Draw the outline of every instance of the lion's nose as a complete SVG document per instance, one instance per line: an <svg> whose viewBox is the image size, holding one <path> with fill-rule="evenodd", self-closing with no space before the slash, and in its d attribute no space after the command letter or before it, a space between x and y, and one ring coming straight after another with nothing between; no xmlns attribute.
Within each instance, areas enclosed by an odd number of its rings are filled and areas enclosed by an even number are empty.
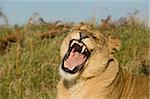
<svg viewBox="0 0 150 99"><path fill-rule="evenodd" d="M81 32L79 32L80 34L80 40L87 38L89 38L85 33Z"/></svg>

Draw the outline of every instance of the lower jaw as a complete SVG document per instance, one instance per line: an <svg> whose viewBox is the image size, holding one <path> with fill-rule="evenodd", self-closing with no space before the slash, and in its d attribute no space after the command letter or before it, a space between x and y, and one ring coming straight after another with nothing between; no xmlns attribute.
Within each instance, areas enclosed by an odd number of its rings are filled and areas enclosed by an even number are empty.
<svg viewBox="0 0 150 99"><path fill-rule="evenodd" d="M76 74L71 74L67 72L64 71L61 67L60 65L59 72L61 77L66 80L70 81L74 80L79 76L79 72L74 73Z"/></svg>
<svg viewBox="0 0 150 99"><path fill-rule="evenodd" d="M76 67L72 70L70 70L64 67L64 62L61 67L62 69L63 70L67 73L74 74L80 71L80 68L83 68L79 66Z"/></svg>

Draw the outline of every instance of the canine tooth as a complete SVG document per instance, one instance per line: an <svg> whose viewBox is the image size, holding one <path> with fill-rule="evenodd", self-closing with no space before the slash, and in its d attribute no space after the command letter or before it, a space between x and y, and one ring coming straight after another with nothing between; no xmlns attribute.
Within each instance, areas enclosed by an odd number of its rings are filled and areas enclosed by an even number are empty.
<svg viewBox="0 0 150 99"><path fill-rule="evenodd" d="M83 53L86 48L87 47L83 46L82 49L81 53Z"/></svg>
<svg viewBox="0 0 150 99"><path fill-rule="evenodd" d="M71 48L75 42L74 40L71 44Z"/></svg>
<svg viewBox="0 0 150 99"><path fill-rule="evenodd" d="M70 47L72 47L73 43L71 43Z"/></svg>
<svg viewBox="0 0 150 99"><path fill-rule="evenodd" d="M76 43L81 46L84 44L77 42Z"/></svg>
<svg viewBox="0 0 150 99"><path fill-rule="evenodd" d="M79 41L73 41L70 46L71 48L75 43L81 46L84 44L77 42Z"/></svg>

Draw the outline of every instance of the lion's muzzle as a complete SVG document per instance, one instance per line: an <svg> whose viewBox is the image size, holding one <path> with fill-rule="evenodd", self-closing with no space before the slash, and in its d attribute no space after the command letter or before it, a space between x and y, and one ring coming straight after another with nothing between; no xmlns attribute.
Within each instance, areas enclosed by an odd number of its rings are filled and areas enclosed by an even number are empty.
<svg viewBox="0 0 150 99"><path fill-rule="evenodd" d="M78 40L71 40L70 42L68 51L65 56L63 60L62 69L66 72L73 74L77 72L78 71L80 71L83 66L88 58L90 54L90 53L87 48L86 46L82 41Z"/></svg>

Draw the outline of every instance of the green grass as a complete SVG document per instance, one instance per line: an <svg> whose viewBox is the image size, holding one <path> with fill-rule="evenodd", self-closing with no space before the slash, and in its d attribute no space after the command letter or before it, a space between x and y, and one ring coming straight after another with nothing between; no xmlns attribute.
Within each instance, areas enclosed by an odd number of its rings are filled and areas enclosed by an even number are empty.
<svg viewBox="0 0 150 99"><path fill-rule="evenodd" d="M23 99L27 98L32 99L55 99L56 95L56 85L59 79L58 71L58 67L60 63L60 59L59 52L61 43L66 34L67 33L63 33L58 35L53 38L50 38L42 40L37 37L37 33L44 32L54 27L51 25L28 26L25 25L21 27L19 27L19 32L21 32L24 36L24 40L22 44L18 43L11 44L11 46L7 49L5 54L0 56L0 99ZM113 28L112 27L109 31L112 35L119 36L121 40L121 50L115 54L121 66L126 69L133 73L138 74L143 74L145 73L141 71L141 67L144 65L140 63L141 58L149 56L148 55L149 41L149 30L141 24L139 24L135 26L130 25L126 26L120 26ZM12 33L16 33L16 27L11 27L13 28L2 28L0 29L1 37L2 37L6 34ZM148 58L144 58L147 62Z"/></svg>

